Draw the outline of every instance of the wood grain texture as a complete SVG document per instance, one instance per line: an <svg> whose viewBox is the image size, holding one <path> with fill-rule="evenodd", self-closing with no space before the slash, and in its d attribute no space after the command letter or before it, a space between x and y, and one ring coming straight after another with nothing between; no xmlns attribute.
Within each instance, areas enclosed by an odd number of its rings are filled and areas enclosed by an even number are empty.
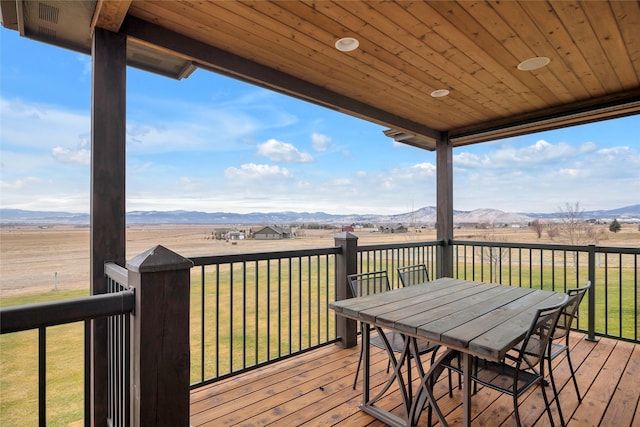
<svg viewBox="0 0 640 427"><path fill-rule="evenodd" d="M327 1L157 2L141 1L131 3L129 14L206 44L286 74L414 123L419 123L436 132L447 131L453 136L471 131L478 132L496 123L505 126L517 120L534 117L538 119L552 108L566 113L579 105L598 105L600 98L615 102L640 97L640 52L638 47L640 12L639 2L607 1L472 2L468 1L411 2L401 1ZM533 56L547 56L552 60L548 67L534 71L519 71L517 64ZM344 53L334 49L335 40L345 36L357 37L361 45L356 51ZM448 88L452 93L447 98L432 98L429 93L440 88ZM335 99L333 107L359 115ZM291 94L304 97L304 87L297 93L292 87ZM394 126L380 118L373 119L379 123Z"/></svg>
<svg viewBox="0 0 640 427"><path fill-rule="evenodd" d="M191 392L191 422L192 426L237 425L364 426L380 426L383 424L358 409L362 398L361 383L355 391L351 387L359 356L358 347L343 349L332 345L196 389ZM640 395L636 384L640 369L640 346L609 339L602 339L596 343L584 340L585 335L572 332L570 338L571 353L580 387L584 395L583 402L578 404L568 371L568 364L563 357L553 361L554 376L560 389L560 400L567 427L581 427L585 425L628 427L638 425L637 411ZM472 398L472 413L473 425L513 425L513 405L509 397L481 386ZM449 425L453 427L462 425L462 392L455 387L452 399L448 395L447 377L443 374L434 388L434 393ZM519 399L522 425L541 427L549 425L540 391L535 387ZM387 378L386 370L387 356L382 350L374 349L372 353L372 383L374 391L378 390ZM393 413L401 414L401 398L393 390L378 404ZM559 419L554 401L552 405L554 420L559 426ZM418 425L425 425L427 414L423 414ZM422 362L428 366L428 357Z"/></svg>

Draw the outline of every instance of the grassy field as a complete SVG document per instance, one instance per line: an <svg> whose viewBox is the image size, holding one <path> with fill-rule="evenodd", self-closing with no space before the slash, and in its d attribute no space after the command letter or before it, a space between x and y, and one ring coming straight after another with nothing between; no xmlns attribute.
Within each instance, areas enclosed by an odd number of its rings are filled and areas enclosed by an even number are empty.
<svg viewBox="0 0 640 427"><path fill-rule="evenodd" d="M242 287L243 272L233 271L234 285L230 287L231 273L228 268L215 271L208 267L203 290L199 271L193 271L191 294L192 381L276 357L279 351L284 353L332 338L333 316L325 317L325 307L319 302L333 299L316 282L316 277L333 279L333 264L313 263L294 265L278 273L286 287L278 288L273 273L269 282L264 265L248 270L246 286ZM88 267L88 230L61 226L61 229L2 229L1 307L88 295L88 272L79 271ZM47 425L65 426L82 418L83 400L83 324L73 324L47 328ZM37 331L0 335L0 426L37 426ZM129 232L127 251L132 256L160 243L186 256L193 256L237 252L263 252L275 250L333 246L334 231L312 233L290 242L266 242L244 241L235 245L208 239L211 230L204 227L157 227L137 227ZM609 285L606 293L600 290L596 301L597 329L616 334L617 325L622 325L621 334L634 334L634 302L639 297L633 287L633 270L626 266L607 278ZM563 277L564 268L521 270L510 272L512 284L548 288ZM436 239L433 231L422 231L401 235L361 234L359 244L393 243ZM638 246L640 235L636 227L629 227L616 235L610 234L602 244L609 246ZM503 241L538 242L529 230L499 230ZM486 230L460 230L458 239L481 240ZM329 324L327 335L325 327L299 328L298 318ZM605 265L610 268L615 260L603 260L596 273L598 280L604 282ZM205 317L204 376L202 369L202 307ZM277 338L267 336L267 324L273 336L278 329L284 336L279 348ZM57 290L53 292L51 268L58 272ZM584 268L576 283L586 282ZM22 257L36 261L27 265ZM465 263L470 276L471 261ZM501 282L508 282L505 272ZM460 267L459 276L463 275L464 267ZM38 284L29 286L32 279ZM294 284L289 287L289 276Z"/></svg>

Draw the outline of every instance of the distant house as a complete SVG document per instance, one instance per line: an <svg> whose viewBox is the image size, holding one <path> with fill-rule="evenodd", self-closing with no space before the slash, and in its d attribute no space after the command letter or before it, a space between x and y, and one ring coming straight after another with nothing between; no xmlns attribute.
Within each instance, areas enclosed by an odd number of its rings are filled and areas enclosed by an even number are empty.
<svg viewBox="0 0 640 427"><path fill-rule="evenodd" d="M253 233L254 239L259 240L278 240L288 238L292 238L291 229L283 229L279 227L273 226L266 226L261 229Z"/></svg>
<svg viewBox="0 0 640 427"><path fill-rule="evenodd" d="M343 226L342 228L342 232L352 232L354 231L354 227L350 226Z"/></svg>
<svg viewBox="0 0 640 427"><path fill-rule="evenodd" d="M229 231L229 230L225 228L226 229L215 229L213 233L212 233L215 239L219 240L223 240L226 239L227 234Z"/></svg>
<svg viewBox="0 0 640 427"><path fill-rule="evenodd" d="M394 233L406 233L408 232L408 228L402 225L402 224L398 224L393 227L391 232Z"/></svg>
<svg viewBox="0 0 640 427"><path fill-rule="evenodd" d="M381 226L379 227L379 231L383 233L407 233L409 229L401 224L397 224L395 225L389 225Z"/></svg>
<svg viewBox="0 0 640 427"><path fill-rule="evenodd" d="M245 235L244 232L240 231L234 231L229 231L227 234L227 240L243 240L245 239Z"/></svg>

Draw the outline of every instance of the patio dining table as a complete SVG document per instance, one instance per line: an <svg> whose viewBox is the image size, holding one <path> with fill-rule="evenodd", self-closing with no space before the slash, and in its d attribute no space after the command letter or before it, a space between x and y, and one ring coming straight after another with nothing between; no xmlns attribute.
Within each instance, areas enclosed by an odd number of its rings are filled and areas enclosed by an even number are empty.
<svg viewBox="0 0 640 427"><path fill-rule="evenodd" d="M512 347L523 339L537 309L559 303L565 298L565 294L549 291L449 278L441 278L426 283L366 296L333 302L329 306L339 315L365 323L376 329L399 332L406 336L404 352L397 359L390 348L386 349L395 371L384 388L374 397L370 397L369 328L363 328L363 401L360 409L391 426L411 426L417 424L422 409L428 401L443 426L447 424L431 392L427 379L433 369L437 369L437 361L425 373L418 358L418 372L421 378L421 385L415 395L411 395L411 388L403 378L401 366L411 358L415 338L425 338L432 342L462 352L463 390L463 426L469 426L471 418L471 382L466 372L470 372L472 358L476 356L493 361L500 361ZM404 406L404 418L375 405L394 380L398 383Z"/></svg>

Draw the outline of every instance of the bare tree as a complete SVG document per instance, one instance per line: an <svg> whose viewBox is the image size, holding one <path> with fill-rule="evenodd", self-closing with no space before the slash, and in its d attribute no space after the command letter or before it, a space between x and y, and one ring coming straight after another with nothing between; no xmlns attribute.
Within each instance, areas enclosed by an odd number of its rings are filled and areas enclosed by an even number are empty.
<svg viewBox="0 0 640 427"><path fill-rule="evenodd" d="M498 283L501 264L509 249L504 247L484 247L484 256L489 260L490 268L490 278L494 283ZM505 242L506 239L497 235L493 222L491 225L491 232L484 235L484 240L488 242Z"/></svg>
<svg viewBox="0 0 640 427"><path fill-rule="evenodd" d="M569 244L574 245L578 245L597 244L602 234L598 229L588 222L583 219L583 211L580 207L580 203L576 201L573 205L566 203L564 209L559 207L559 215L561 220L560 231L562 236L565 237Z"/></svg>
<svg viewBox="0 0 640 427"><path fill-rule="evenodd" d="M553 223L548 223L550 224L547 224L546 232L551 241L552 240L559 235L559 229L558 225Z"/></svg>
<svg viewBox="0 0 640 427"><path fill-rule="evenodd" d="M537 218L530 223L531 228L535 231L536 234L538 239L540 239L542 235L544 228L544 226Z"/></svg>
<svg viewBox="0 0 640 427"><path fill-rule="evenodd" d="M599 230L583 218L583 210L581 210L579 202L575 202L574 204L566 203L564 209L560 208L559 214L561 219L560 230L560 234L566 239L569 244L573 245L582 246L590 244L597 244L603 231ZM578 251L574 251L573 255L574 271L576 275L576 282L579 278L577 277L578 267Z"/></svg>

